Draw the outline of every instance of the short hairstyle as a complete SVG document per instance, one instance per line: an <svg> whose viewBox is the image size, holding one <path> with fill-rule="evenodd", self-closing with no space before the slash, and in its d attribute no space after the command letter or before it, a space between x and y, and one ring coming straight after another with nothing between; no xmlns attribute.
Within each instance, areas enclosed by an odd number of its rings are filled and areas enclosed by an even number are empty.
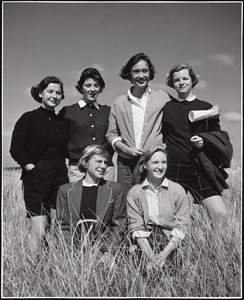
<svg viewBox="0 0 244 300"><path fill-rule="evenodd" d="M141 174L140 181L141 182L145 179L147 175L147 171L144 166L144 164L148 162L150 159L155 153L160 151L164 153L166 156L167 158L167 153L164 147L160 145L156 145L149 147L144 150L139 160L138 165L138 169L140 176Z"/></svg>
<svg viewBox="0 0 244 300"><path fill-rule="evenodd" d="M156 74L155 68L151 61L149 57L143 53L139 53L131 57L124 67L123 66L119 74L122 79L130 80L131 82L131 73L132 67L136 64L141 60L144 60L148 64L150 76L150 80L152 80L154 77L155 72Z"/></svg>
<svg viewBox="0 0 244 300"><path fill-rule="evenodd" d="M198 79L199 75L198 75L193 71L192 67L188 64L178 64L171 69L167 75L166 82L167 85L173 88L174 88L173 77L173 75L174 73L184 69L187 69L192 80L192 87L193 87L198 83Z"/></svg>
<svg viewBox="0 0 244 300"><path fill-rule="evenodd" d="M42 103L42 98L38 95L42 92L47 88L50 83L59 84L61 88L62 98L60 99L64 99L64 92L63 85L62 81L58 78L54 76L48 76L43 79L42 79L40 83L31 87L31 91L30 91L32 96L37 102Z"/></svg>
<svg viewBox="0 0 244 300"><path fill-rule="evenodd" d="M81 74L79 81L78 81L76 86L75 86L79 93L83 94L83 92L82 88L84 83L86 79L91 78L97 80L100 86L100 90L99 93L101 93L105 87L105 83L100 73L97 69L92 67L89 67L84 70L83 71Z"/></svg>
<svg viewBox="0 0 244 300"><path fill-rule="evenodd" d="M88 146L83 150L83 151L79 160L78 165L77 165L81 173L82 172L86 172L87 168L86 165L89 160L95 155L98 155L103 157L107 159L108 161L108 163L111 159L110 155L107 151L104 146L95 144L93 144Z"/></svg>

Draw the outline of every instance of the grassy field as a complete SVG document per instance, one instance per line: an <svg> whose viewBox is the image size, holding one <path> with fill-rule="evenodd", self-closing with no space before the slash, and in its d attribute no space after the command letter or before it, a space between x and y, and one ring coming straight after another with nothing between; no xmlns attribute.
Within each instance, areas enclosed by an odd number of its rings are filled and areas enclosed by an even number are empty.
<svg viewBox="0 0 244 300"><path fill-rule="evenodd" d="M231 189L225 191L223 195L228 209L228 220L224 239L213 236L205 210L195 205L192 219L193 223L187 244L182 250L182 268L178 270L175 276L169 274L167 264L165 270L153 270L147 273L141 265L134 265L134 255L123 255L123 249L115 254L116 261L114 265L110 267L101 261L97 243L83 245L83 251L75 252L70 252L63 241L60 233L58 241L54 242L53 232L50 233L50 250L48 254L41 253L38 262L32 260L28 248L28 242L30 231L29 222L25 216L25 210L21 186L19 170L3 170L2 227L2 297L139 297L231 297L241 297L241 215L242 207L241 202L242 198L241 191L241 172L230 170L229 184Z"/></svg>

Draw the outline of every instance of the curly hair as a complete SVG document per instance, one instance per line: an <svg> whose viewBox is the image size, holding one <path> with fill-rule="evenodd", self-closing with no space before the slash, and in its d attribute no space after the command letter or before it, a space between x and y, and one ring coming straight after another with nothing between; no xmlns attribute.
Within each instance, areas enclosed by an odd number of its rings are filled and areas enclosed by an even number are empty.
<svg viewBox="0 0 244 300"><path fill-rule="evenodd" d="M83 92L82 88L84 83L86 79L91 78L98 81L99 85L100 85L100 89L99 93L100 93L104 90L105 86L105 83L100 73L97 69L92 67L88 67L82 72L79 80L77 83L76 88L79 93L83 94Z"/></svg>
<svg viewBox="0 0 244 300"><path fill-rule="evenodd" d="M167 85L173 88L174 88L173 75L174 73L184 69L187 69L192 80L192 89L198 82L199 75L198 75L193 71L192 67L188 64L184 64L186 63L182 64L179 64L175 66L171 69L167 75L166 82Z"/></svg>
<svg viewBox="0 0 244 300"><path fill-rule="evenodd" d="M32 86L30 91L32 96L37 102L42 103L42 98L38 95L42 92L47 88L50 83L59 84L61 88L62 97L61 100L65 98L64 93L63 85L62 81L58 78L54 76L48 76L41 80L41 81L39 84Z"/></svg>
<svg viewBox="0 0 244 300"><path fill-rule="evenodd" d="M154 77L155 72L156 74L155 68L151 61L149 57L143 53L139 53L130 58L126 65L122 67L122 68L119 75L122 79L129 80L131 81L131 73L132 67L136 64L141 60L144 60L148 64L150 75L150 79L151 81Z"/></svg>

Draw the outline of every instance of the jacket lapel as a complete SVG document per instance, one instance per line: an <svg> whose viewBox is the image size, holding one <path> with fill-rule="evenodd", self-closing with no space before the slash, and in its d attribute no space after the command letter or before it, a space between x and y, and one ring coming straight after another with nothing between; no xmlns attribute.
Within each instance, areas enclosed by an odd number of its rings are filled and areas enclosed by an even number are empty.
<svg viewBox="0 0 244 300"><path fill-rule="evenodd" d="M99 230L103 222L105 214L106 213L109 202L110 201L112 201L112 190L105 181L102 180L98 188L98 193L97 198L96 209L97 219L98 221L96 225L96 229Z"/></svg>
<svg viewBox="0 0 244 300"><path fill-rule="evenodd" d="M72 225L75 226L80 219L80 210L82 194L83 187L82 184L82 180L80 180L71 185L73 188L69 190L68 195L68 199L70 214Z"/></svg>

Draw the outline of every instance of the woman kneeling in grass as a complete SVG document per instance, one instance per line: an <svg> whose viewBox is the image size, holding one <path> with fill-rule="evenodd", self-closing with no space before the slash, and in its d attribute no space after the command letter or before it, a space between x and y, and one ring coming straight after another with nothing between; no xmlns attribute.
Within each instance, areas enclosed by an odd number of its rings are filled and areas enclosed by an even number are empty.
<svg viewBox="0 0 244 300"><path fill-rule="evenodd" d="M106 251L106 245L111 245L113 241L119 242L123 236L123 231L126 215L126 203L123 202L123 193L122 186L118 183L104 180L103 177L109 164L110 156L106 150L102 145L89 145L84 150L78 163L78 167L80 171L85 173L84 177L78 181L60 186L57 197L57 219L66 240L70 245L72 236L78 242L83 238L80 224L85 224L85 232L90 234L93 241L98 237L104 242L102 248Z"/></svg>
<svg viewBox="0 0 244 300"><path fill-rule="evenodd" d="M139 162L139 170L141 174L141 183L132 187L127 196L127 211L129 223L129 230L133 239L152 264L159 267L163 267L167 258L172 258L177 248L181 243L184 238L190 224L190 215L189 202L187 198L186 193L180 185L169 180L165 176L167 165L167 154L162 146L156 145L145 150L142 155Z"/></svg>

